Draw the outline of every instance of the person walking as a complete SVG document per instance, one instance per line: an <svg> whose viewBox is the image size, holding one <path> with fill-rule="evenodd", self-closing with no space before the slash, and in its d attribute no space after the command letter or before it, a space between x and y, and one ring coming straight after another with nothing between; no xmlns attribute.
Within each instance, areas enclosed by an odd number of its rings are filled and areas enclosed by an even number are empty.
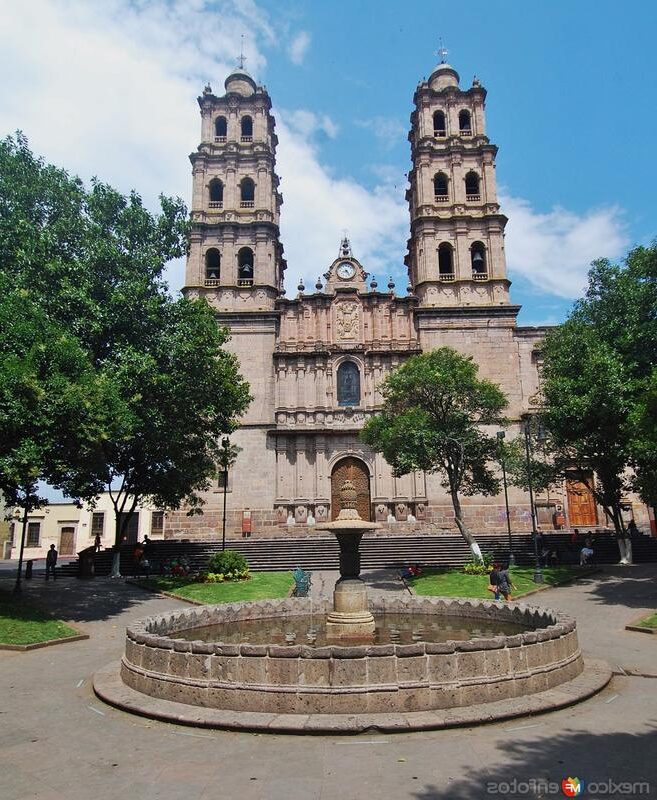
<svg viewBox="0 0 657 800"><path fill-rule="evenodd" d="M49 573L52 572L53 580L56 580L56 576L55 569L57 561L58 556L58 552L55 546L55 544L51 544L50 548L47 553L46 560L46 569L45 580L48 581L49 579Z"/></svg>
<svg viewBox="0 0 657 800"><path fill-rule="evenodd" d="M94 552L99 552L101 548L101 537L99 533L95 533L94 544Z"/></svg>
<svg viewBox="0 0 657 800"><path fill-rule="evenodd" d="M508 571L509 567L508 563L504 563L498 573L498 581L497 585L499 594L508 602L513 600L511 593L511 590L516 588L512 582Z"/></svg>
<svg viewBox="0 0 657 800"><path fill-rule="evenodd" d="M497 563L493 563L493 568L489 575L489 583L487 590L494 594L494 600L500 600L501 596L499 588L500 574L500 565Z"/></svg>

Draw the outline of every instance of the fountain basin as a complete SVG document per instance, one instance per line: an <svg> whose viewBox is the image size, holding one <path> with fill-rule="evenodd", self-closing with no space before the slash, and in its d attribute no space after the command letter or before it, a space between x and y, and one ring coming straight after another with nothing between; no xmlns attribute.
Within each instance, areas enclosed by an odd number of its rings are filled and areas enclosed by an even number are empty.
<svg viewBox="0 0 657 800"><path fill-rule="evenodd" d="M375 616L383 614L409 614L418 619L439 616L449 621L480 620L484 626L496 623L518 625L523 632L456 641L312 646L304 643L288 644L231 642L177 639L184 630L245 620L268 620L299 615L328 615L332 609L331 602L298 598L196 608L141 620L127 629L125 654L119 670L122 683L133 690L149 697L208 709L290 715L369 715L432 711L499 702L543 692L577 678L584 668L574 621L558 612L519 604L510 605L488 601L412 597L371 600L370 607Z"/></svg>

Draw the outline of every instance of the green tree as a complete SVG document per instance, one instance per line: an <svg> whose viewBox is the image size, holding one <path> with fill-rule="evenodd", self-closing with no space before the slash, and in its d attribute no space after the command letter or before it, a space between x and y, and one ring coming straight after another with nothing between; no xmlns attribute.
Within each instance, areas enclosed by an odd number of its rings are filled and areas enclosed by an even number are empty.
<svg viewBox="0 0 657 800"><path fill-rule="evenodd" d="M59 482L81 446L90 438L95 441L104 435L105 412L114 406L109 388L94 371L85 352L74 337L49 320L24 291L8 292L0 274L0 489L8 505L19 506L23 509L19 559L15 591L19 591L28 514L48 502L38 492L38 481Z"/></svg>
<svg viewBox="0 0 657 800"><path fill-rule="evenodd" d="M464 356L449 347L442 347L427 353L412 357L387 377L382 386L384 400L382 412L368 420L362 432L362 439L374 449L383 454L397 476L416 470L440 474L444 486L449 492L458 529L468 543L475 558L481 560L480 547L464 522L460 495L491 495L499 493L499 481L490 468L490 463L496 460L497 440L483 431L481 426L505 424L503 413L507 405L506 397L497 385L477 377L478 368L471 357Z"/></svg>
<svg viewBox="0 0 657 800"><path fill-rule="evenodd" d="M556 460L564 466L575 471L613 522L619 540L626 537L621 510L621 497L630 488L625 470L629 460L629 434L627 420L631 408L626 371L618 353L600 337L596 328L574 317L547 335L544 348L543 385L544 406L541 415L550 433Z"/></svg>
<svg viewBox="0 0 657 800"><path fill-rule="evenodd" d="M159 214L151 214L134 191L128 198L96 180L88 191L80 180L34 156L21 134L0 143L0 272L11 291L27 293L49 319L73 336L88 358L97 381L106 388L113 402L103 407L102 436L88 437L61 459L56 472L46 465L43 472L56 477L54 484L72 496L92 500L109 485L117 519L116 544L121 542L130 514L139 502L147 499L163 507L175 508L185 501L197 512L202 504L199 495L216 471L220 435L234 430L238 418L250 401L248 387L239 374L236 359L222 349L229 335L218 324L206 301L170 298L162 273L167 262L186 253L188 225L186 208L180 200L161 197ZM72 415L68 426L78 424Z"/></svg>

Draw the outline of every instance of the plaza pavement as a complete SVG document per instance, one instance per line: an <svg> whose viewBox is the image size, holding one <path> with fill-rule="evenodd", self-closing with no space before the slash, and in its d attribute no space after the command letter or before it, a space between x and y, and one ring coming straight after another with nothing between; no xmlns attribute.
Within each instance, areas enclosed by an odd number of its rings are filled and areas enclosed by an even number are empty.
<svg viewBox="0 0 657 800"><path fill-rule="evenodd" d="M571 775L595 782L648 781L652 788L640 796L657 798L657 637L625 631L623 625L657 606L657 564L626 568L611 568L582 582L535 595L528 602L558 608L576 616L584 654L606 658L618 674L601 694L578 706L545 715L482 727L395 735L370 734L353 737L288 736L200 730L150 721L107 707L94 696L89 684L93 671L122 655L124 627L132 620L183 605L175 600L154 596L134 586L105 579L83 582L70 578L56 582L33 581L26 586L26 595L91 635L89 640L22 653L0 652L0 799L7 800L208 800L215 797L248 800L354 800L373 795L378 798L460 798L478 800L488 797L564 797L535 781L558 782ZM374 592L403 592L392 571L379 571L363 574ZM330 592L337 573L318 573L313 577L314 591ZM609 791L584 797L623 797L617 785L605 784Z"/></svg>

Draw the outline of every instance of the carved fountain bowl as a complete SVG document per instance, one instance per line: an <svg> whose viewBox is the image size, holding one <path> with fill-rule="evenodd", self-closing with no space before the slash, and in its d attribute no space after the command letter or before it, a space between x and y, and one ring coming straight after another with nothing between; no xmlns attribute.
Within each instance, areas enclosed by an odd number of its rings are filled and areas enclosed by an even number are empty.
<svg viewBox="0 0 657 800"><path fill-rule="evenodd" d="M332 608L331 602L297 598L195 608L138 621L127 629L125 654L121 663L121 680L129 687L151 697L215 709L283 714L367 714L430 711L497 701L545 691L575 678L584 669L574 621L557 612L518 604L509 605L488 601L410 597L371 600L370 607L375 617L390 622L372 642L325 644L320 637L320 622Z"/></svg>

